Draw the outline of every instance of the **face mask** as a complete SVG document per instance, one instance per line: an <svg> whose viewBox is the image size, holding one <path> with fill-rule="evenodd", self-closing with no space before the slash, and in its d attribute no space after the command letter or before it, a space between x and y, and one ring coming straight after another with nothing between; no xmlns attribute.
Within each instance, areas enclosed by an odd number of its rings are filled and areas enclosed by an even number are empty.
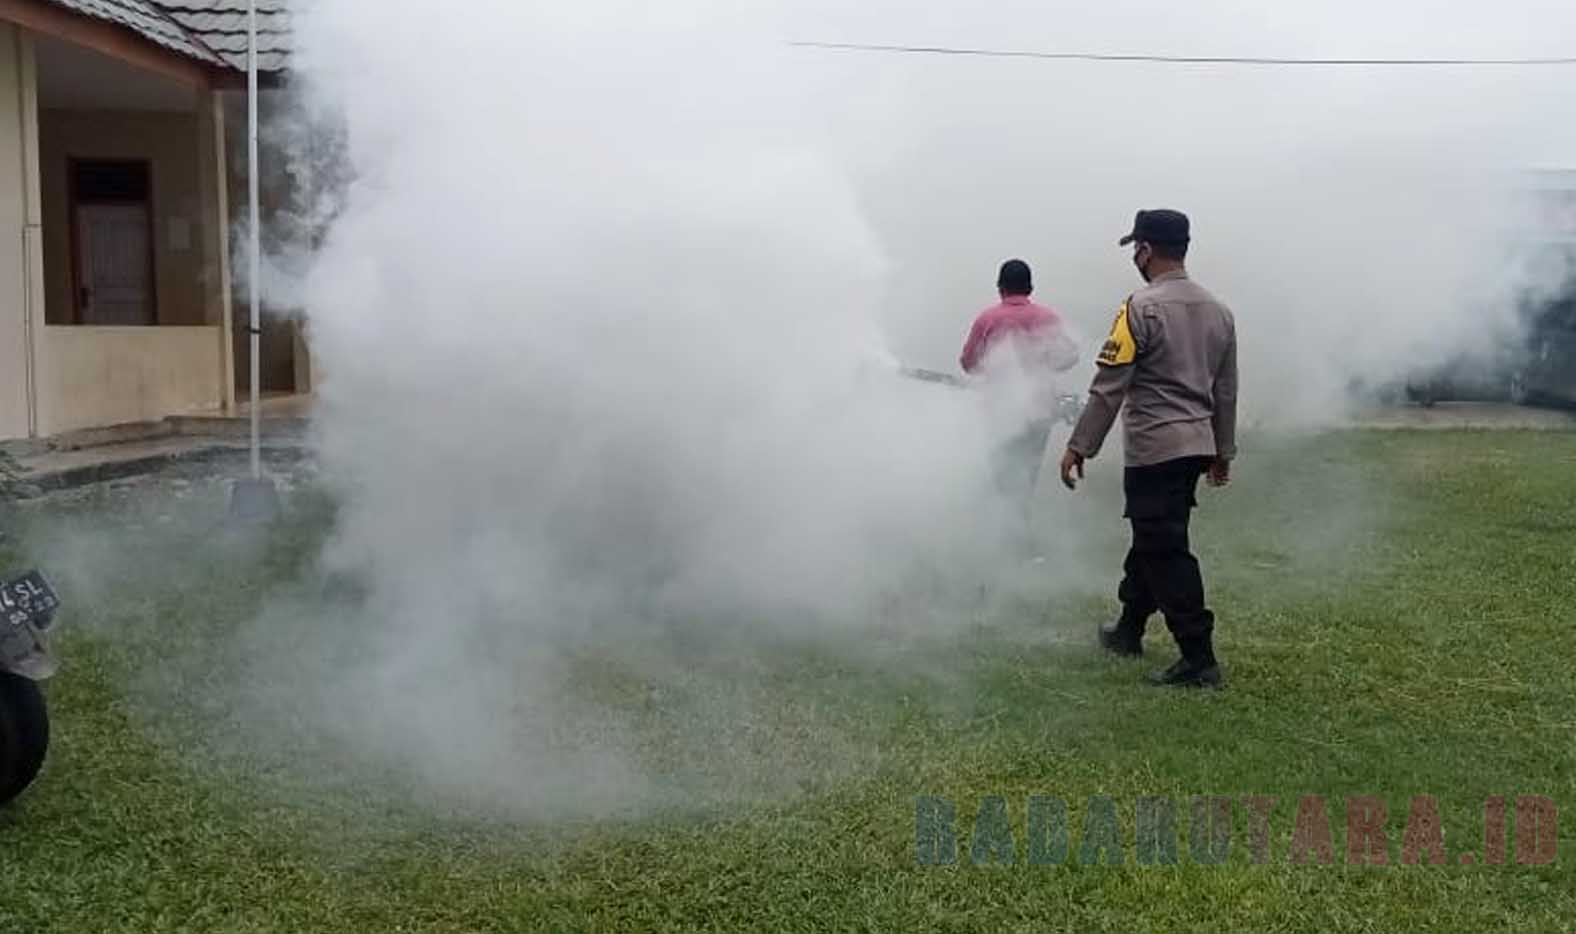
<svg viewBox="0 0 1576 934"><path fill-rule="evenodd" d="M1148 269L1152 255L1152 249L1145 247L1141 247L1135 252L1133 260L1135 267L1145 282L1150 282L1151 278Z"/></svg>

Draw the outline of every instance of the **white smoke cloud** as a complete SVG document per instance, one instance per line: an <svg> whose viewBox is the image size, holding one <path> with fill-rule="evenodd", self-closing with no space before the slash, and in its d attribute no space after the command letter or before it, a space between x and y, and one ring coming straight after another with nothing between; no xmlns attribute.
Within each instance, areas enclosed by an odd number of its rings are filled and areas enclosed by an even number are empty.
<svg viewBox="0 0 1576 934"><path fill-rule="evenodd" d="M339 0L301 13L301 82L313 110L342 114L353 179L300 290L322 372L316 444L344 511L325 562L363 578L370 594L358 661L322 698L347 739L463 792L594 806L586 772L638 796L645 780L626 723L565 701L560 653L578 640L611 645L673 619L779 632L866 625L882 597L924 583L935 602L904 608L908 625L953 621L971 588L994 573L1007 505L991 497L990 453L1015 419L971 395L895 379L895 360L950 370L972 314L990 302L997 263L1021 255L1035 266L1040 297L1096 336L1136 280L1116 242L1138 207L1177 206L1195 218L1194 273L1237 310L1248 413L1285 423L1332 414L1349 377L1393 370L1439 333L1474 341L1508 316L1495 266L1502 180L1534 146L1559 154L1571 140L1554 122L1565 72L1185 68L838 54L786 47L785 39L821 39L1217 54L1539 54L1576 16L1559 5L1505 4L1478 13L1337 3L1270 12L1242 3L1109 3L1090 9L1016 2L847 5L689 2L470 3L452 11L409 0ZM1063 573L1084 560L1071 533L1085 521L1066 498L1047 503L1043 523L1064 533Z"/></svg>

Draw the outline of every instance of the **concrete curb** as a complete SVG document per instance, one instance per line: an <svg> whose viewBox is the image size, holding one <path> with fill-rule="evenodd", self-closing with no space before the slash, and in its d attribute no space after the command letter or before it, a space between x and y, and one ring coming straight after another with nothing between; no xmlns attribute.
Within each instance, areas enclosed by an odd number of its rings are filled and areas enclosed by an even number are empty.
<svg viewBox="0 0 1576 934"><path fill-rule="evenodd" d="M130 423L69 432L45 438L0 441L0 452L24 460L54 453L106 448L117 445L170 440L178 438L249 440L251 423L244 417L194 415L190 416L171 416L157 421ZM298 443L306 437L310 419L300 416L265 416L260 421L260 433L264 441L277 440Z"/></svg>
<svg viewBox="0 0 1576 934"><path fill-rule="evenodd" d="M25 500L76 488L151 474L175 466L207 465L216 466L232 461L238 466L249 460L249 448L242 446L216 443L183 450L123 459L115 459L57 470L29 473L23 477L15 498ZM287 467L306 459L307 451L303 446L272 444L263 447L261 453L265 464L272 467Z"/></svg>

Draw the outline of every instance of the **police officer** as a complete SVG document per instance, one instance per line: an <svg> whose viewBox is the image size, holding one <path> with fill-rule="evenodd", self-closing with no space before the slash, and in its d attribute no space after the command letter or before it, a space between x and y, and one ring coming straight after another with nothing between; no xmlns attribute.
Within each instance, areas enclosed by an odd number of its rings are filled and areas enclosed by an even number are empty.
<svg viewBox="0 0 1576 934"><path fill-rule="evenodd" d="M1186 215L1172 210L1150 210L1137 213L1132 232L1118 242L1134 247L1133 262L1148 285L1123 301L1099 357L1088 404L1060 461L1062 481L1071 490L1083 476L1085 460L1096 457L1123 403L1125 517L1131 522L1132 540L1118 594L1123 610L1114 626L1100 628L1099 639L1104 649L1122 656L1140 656L1147 619L1159 610L1178 645L1182 657L1168 669L1150 676L1151 683L1176 686L1217 686L1223 681L1212 643L1214 616L1206 604L1201 571L1189 548L1189 519L1201 475L1215 487L1228 484L1235 452L1237 373L1234 317L1227 307L1189 277L1185 265L1191 229Z"/></svg>

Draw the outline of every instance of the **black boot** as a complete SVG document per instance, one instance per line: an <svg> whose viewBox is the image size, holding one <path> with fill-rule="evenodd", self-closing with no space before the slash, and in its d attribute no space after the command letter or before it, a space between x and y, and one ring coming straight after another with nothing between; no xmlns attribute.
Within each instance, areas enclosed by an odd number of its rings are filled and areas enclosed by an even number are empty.
<svg viewBox="0 0 1576 934"><path fill-rule="evenodd" d="M1122 615L1112 627L1101 626L1098 636L1101 647L1112 654L1122 657L1134 658L1143 656L1142 641L1146 624L1146 618L1131 610L1124 608Z"/></svg>
<svg viewBox="0 0 1576 934"><path fill-rule="evenodd" d="M1167 670L1153 673L1149 679L1152 684L1159 686L1192 687L1220 687L1225 679L1213 652L1211 637L1205 636L1177 640L1183 656Z"/></svg>

